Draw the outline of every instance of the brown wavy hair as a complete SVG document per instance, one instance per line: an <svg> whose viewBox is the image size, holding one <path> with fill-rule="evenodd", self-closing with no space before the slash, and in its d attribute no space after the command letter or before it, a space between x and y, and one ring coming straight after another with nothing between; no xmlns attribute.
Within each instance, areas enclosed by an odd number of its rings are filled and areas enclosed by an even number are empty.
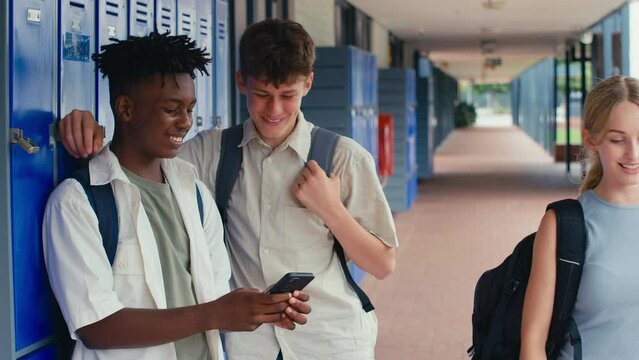
<svg viewBox="0 0 639 360"><path fill-rule="evenodd" d="M307 76L311 74L315 57L315 46L311 37L299 23L290 20L272 19L267 19L249 26L244 32L241 38L239 47L240 69L243 78L247 80L249 76L270 83L277 87L282 83L287 83L295 77L300 75Z"/></svg>
<svg viewBox="0 0 639 360"><path fill-rule="evenodd" d="M589 137L599 138L607 131L610 115L614 107L618 104L625 101L631 102L639 106L639 80L630 77L620 76L613 76L600 82L592 88L586 98L583 113L583 123L584 129L588 131ZM598 153L589 148L584 144L582 150L582 161L586 162L590 168L585 178L580 187L580 193L595 188L600 182L603 175L603 168Z"/></svg>

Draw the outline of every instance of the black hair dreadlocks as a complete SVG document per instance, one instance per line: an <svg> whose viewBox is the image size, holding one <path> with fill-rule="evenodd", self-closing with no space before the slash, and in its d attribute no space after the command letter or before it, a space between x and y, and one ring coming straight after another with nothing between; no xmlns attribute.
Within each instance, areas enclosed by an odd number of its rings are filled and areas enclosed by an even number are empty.
<svg viewBox="0 0 639 360"><path fill-rule="evenodd" d="M109 78L110 90L112 98L128 84L132 81L158 73L162 75L168 74L187 73L195 79L195 70L199 70L201 74L209 75L206 66L211 61L210 54L197 47L196 42L185 35L172 36L167 33L161 34L155 31L144 37L130 36L125 40L112 39L114 43L101 46L101 52L91 55L102 75Z"/></svg>

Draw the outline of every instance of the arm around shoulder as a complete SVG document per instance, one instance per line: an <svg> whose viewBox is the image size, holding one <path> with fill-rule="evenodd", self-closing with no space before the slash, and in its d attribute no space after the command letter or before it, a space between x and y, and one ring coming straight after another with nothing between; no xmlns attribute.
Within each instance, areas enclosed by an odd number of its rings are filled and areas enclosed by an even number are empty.
<svg viewBox="0 0 639 360"><path fill-rule="evenodd" d="M526 291L522 316L521 343L520 360L529 360L546 359L545 347L552 315L554 301L556 277L556 253L557 237L556 233L557 225L556 213L550 209L542 218L533 247L532 267Z"/></svg>

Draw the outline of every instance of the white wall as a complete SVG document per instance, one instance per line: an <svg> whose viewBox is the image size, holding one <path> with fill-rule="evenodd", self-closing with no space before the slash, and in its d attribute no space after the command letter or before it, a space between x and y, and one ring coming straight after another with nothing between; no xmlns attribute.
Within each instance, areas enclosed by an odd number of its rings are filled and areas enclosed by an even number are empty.
<svg viewBox="0 0 639 360"><path fill-rule="evenodd" d="M639 79L639 2L633 1L628 4L628 55L623 60L628 63L628 75Z"/></svg>
<svg viewBox="0 0 639 360"><path fill-rule="evenodd" d="M415 66L414 61L415 63L414 55L417 48L414 44L410 43L404 43L403 52L403 68L414 68Z"/></svg>
<svg viewBox="0 0 639 360"><path fill-rule="evenodd" d="M377 65L378 68L390 68L390 54L389 33L387 29L382 25L373 19L371 22L371 52L376 55Z"/></svg>
<svg viewBox="0 0 639 360"><path fill-rule="evenodd" d="M289 18L300 23L312 37L316 46L335 46L335 28L334 11L335 4L334 0L293 0L289 2Z"/></svg>

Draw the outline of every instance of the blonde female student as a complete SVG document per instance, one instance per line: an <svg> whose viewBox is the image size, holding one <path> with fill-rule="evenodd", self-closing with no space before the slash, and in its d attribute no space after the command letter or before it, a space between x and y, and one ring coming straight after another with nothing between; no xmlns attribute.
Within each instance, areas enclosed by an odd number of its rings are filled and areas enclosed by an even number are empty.
<svg viewBox="0 0 639 360"><path fill-rule="evenodd" d="M639 230L639 80L627 77L615 76L598 83L587 96L584 108L584 118L583 141L590 165L590 170L581 186L579 200L583 208L586 225L587 243L584 266L573 314L582 342L583 360L596 359L638 359L636 340L639 333ZM556 275L556 216L552 210L543 215L534 246L531 272L524 303L522 325L521 360L546 359L545 346L552 314ZM561 351L559 359L573 359L573 346L568 341Z"/></svg>

